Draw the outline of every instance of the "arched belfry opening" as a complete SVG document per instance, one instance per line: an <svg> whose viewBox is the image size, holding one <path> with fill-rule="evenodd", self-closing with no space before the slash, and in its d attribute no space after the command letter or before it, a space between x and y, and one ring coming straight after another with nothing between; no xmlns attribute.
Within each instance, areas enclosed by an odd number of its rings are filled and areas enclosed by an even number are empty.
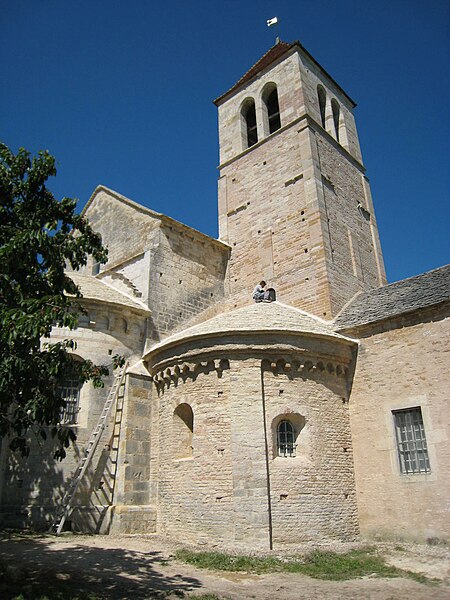
<svg viewBox="0 0 450 600"><path fill-rule="evenodd" d="M267 129L269 135L281 128L281 122L277 86L272 83L267 85L263 92L262 97L263 103L265 107L267 116Z"/></svg>
<svg viewBox="0 0 450 600"><path fill-rule="evenodd" d="M340 107L338 102L334 99L331 100L331 104L333 119L334 128L335 136L336 139L339 143L339 137L340 115Z"/></svg>
<svg viewBox="0 0 450 600"><path fill-rule="evenodd" d="M244 149L249 148L254 145L258 142L258 137L256 117L256 112L255 103L253 99L249 99L245 101L242 107L241 112L244 128Z"/></svg>
<svg viewBox="0 0 450 600"><path fill-rule="evenodd" d="M320 116L321 120L321 124L324 129L326 128L326 93L324 88L320 85L317 88L317 92L319 104Z"/></svg>

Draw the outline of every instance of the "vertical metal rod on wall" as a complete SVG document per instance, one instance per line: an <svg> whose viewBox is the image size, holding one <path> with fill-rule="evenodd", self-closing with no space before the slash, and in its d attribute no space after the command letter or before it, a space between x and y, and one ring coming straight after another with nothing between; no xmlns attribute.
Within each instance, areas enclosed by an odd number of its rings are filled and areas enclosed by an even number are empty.
<svg viewBox="0 0 450 600"><path fill-rule="evenodd" d="M269 446L267 436L266 410L265 403L264 373L264 370L261 361L260 373L261 371L261 396L262 402L263 424L264 431L265 453L267 488L268 513L269 521L269 549L273 550L273 541L272 518L271 495L270 474L269 451Z"/></svg>

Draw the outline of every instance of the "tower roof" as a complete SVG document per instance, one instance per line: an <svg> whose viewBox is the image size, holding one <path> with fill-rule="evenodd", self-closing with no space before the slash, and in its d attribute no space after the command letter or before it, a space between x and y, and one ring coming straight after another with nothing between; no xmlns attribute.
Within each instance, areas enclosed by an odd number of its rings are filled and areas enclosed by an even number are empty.
<svg viewBox="0 0 450 600"><path fill-rule="evenodd" d="M289 50L296 45L293 43L279 42L268 50L238 81L238 82L227 91L215 100L213 101L216 105L226 96L232 93L245 83L251 79L263 70Z"/></svg>
<svg viewBox="0 0 450 600"><path fill-rule="evenodd" d="M289 51L294 48L300 49L306 56L316 64L319 68L337 87L346 97L354 108L356 104L352 99L315 59L298 40L291 43L280 41L270 48L231 88L213 101L217 107L226 97L232 94L243 85L248 82L266 68Z"/></svg>

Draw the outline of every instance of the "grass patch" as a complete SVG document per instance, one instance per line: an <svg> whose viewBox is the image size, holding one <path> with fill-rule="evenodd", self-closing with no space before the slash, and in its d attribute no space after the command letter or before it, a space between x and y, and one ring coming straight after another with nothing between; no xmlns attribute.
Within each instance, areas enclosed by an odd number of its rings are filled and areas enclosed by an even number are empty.
<svg viewBox="0 0 450 600"><path fill-rule="evenodd" d="M423 575L388 565L382 557L376 553L375 548L369 548L354 550L343 554L316 550L302 557L285 560L273 557L255 557L240 555L234 555L216 552L194 552L184 549L176 551L176 559L201 568L237 572L246 572L258 574L273 572L286 572L303 574L316 579L331 580L344 580L358 578L370 575L389 578L398 577L409 577L421 583L434 583L434 581Z"/></svg>
<svg viewBox="0 0 450 600"><path fill-rule="evenodd" d="M188 600L225 600L214 594L213 594L205 593L207 594L194 595L196 594L187 596Z"/></svg>

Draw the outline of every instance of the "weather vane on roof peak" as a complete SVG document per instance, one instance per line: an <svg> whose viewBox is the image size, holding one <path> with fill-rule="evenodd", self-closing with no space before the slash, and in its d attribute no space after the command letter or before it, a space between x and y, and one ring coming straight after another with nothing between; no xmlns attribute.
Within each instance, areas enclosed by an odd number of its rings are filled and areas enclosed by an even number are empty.
<svg viewBox="0 0 450 600"><path fill-rule="evenodd" d="M273 18L267 20L266 22L268 27L277 26L279 22L279 21L277 17L273 17ZM276 40L276 44L280 43L280 39L277 35Z"/></svg>

